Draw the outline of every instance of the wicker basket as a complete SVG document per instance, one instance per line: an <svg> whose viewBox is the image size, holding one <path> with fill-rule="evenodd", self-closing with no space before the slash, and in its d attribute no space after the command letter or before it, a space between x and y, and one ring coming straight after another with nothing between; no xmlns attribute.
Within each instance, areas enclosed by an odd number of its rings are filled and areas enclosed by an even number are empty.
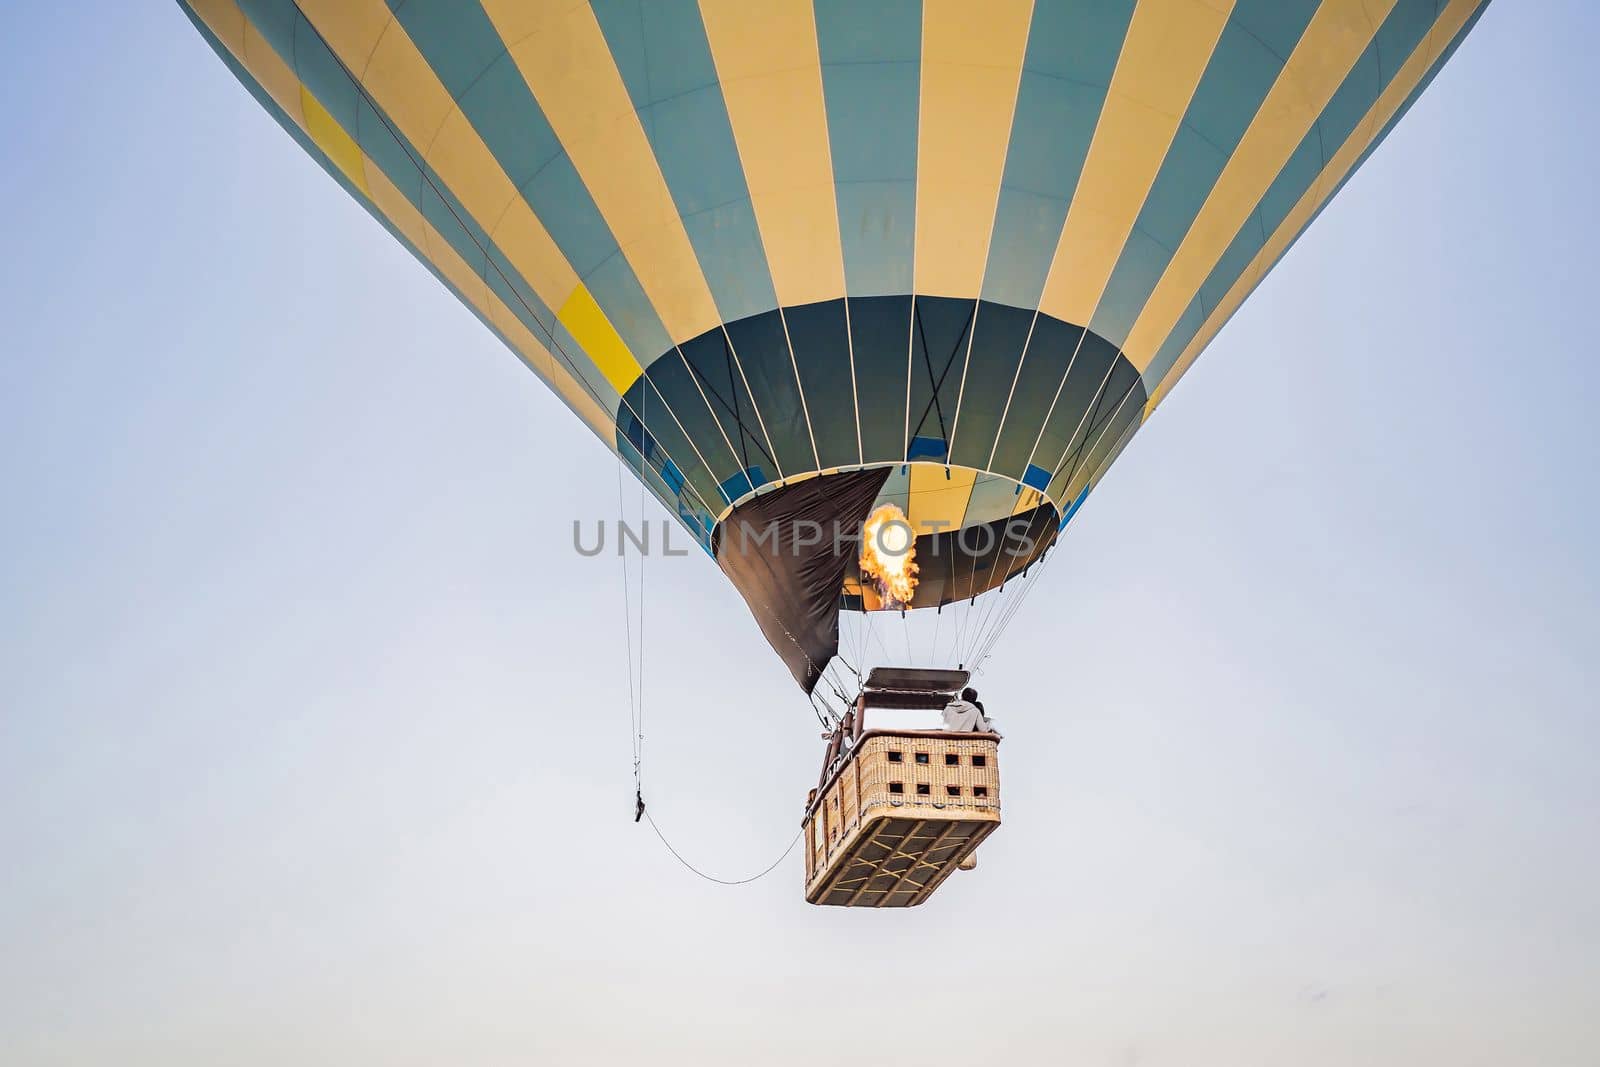
<svg viewBox="0 0 1600 1067"><path fill-rule="evenodd" d="M844 906L901 907L920 905L1000 823L998 740L995 734L930 731L866 731L832 771L810 801L803 825L806 850L806 898L809 903Z"/></svg>

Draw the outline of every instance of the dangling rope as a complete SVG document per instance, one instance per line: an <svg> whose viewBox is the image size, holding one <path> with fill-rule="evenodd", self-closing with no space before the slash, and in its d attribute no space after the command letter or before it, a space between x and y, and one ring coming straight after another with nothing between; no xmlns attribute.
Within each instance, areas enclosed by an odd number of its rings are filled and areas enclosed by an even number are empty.
<svg viewBox="0 0 1600 1067"><path fill-rule="evenodd" d="M627 661L627 672L633 775L636 788L636 823L643 812L642 787L642 763L643 731L641 717L642 700L636 689L636 675L633 651L634 640L631 620L633 603L631 594L627 556L621 533L621 527L625 520L625 502L622 466L620 459L617 468L618 506L618 553L622 574L624 602L625 642ZM638 680L642 687L642 674ZM642 641L642 623L641 619L641 645Z"/></svg>
<svg viewBox="0 0 1600 1067"><path fill-rule="evenodd" d="M771 873L787 858L804 833L803 828L792 838L777 859L756 874L737 879L723 879L707 873L685 859L672 844L648 811L642 793L642 776L645 712L644 683L646 559L649 547L642 552L639 566L638 629L638 655L634 656L633 599L631 592L625 542L621 538L620 528L626 507L622 469L619 455L618 474L619 522L618 544L622 565L629 686L630 731L633 748L633 766L635 785L635 822L646 821L664 847L683 867L702 879L721 885L734 886L749 884ZM821 726L831 731L839 726L840 714L827 708L825 698L821 710L817 706L815 689L811 695L811 705ZM645 488L640 482L639 519L642 526L647 522ZM836 683L826 673L826 668L818 671L818 676L847 703ZM841 656L835 658L848 669L855 671ZM799 647L797 639L785 629L786 635ZM646 526L644 545L649 546L648 530Z"/></svg>
<svg viewBox="0 0 1600 1067"><path fill-rule="evenodd" d="M671 844L650 815L646 812L643 816L662 843L676 860L689 871L703 879L720 885L733 886L749 884L762 878L777 868L790 853L803 835L804 828L797 832L778 858L759 873L740 879L722 879L706 873L687 861Z"/></svg>
<svg viewBox="0 0 1600 1067"><path fill-rule="evenodd" d="M622 567L630 724L635 790L635 822L645 821L674 859L696 876L719 885L736 886L754 882L775 870L791 852L804 832L798 832L775 861L756 874L741 879L723 879L709 874L687 861L668 839L647 809L642 794L642 772L645 735L644 662L646 569L644 560L649 550L642 552L639 567L638 625L637 632L638 652L634 652L635 634L632 619L635 603L632 593L625 541L621 537L620 529L626 518L626 501L620 456L618 472L618 546ZM819 723L830 731L838 725L820 712L812 702L813 711L817 711ZM641 483L639 506L639 523L646 523L644 487ZM644 543L648 546L648 532Z"/></svg>
<svg viewBox="0 0 1600 1067"><path fill-rule="evenodd" d="M649 552L648 520L646 516L645 482L639 480L639 522L644 531L644 549L640 554L639 574L640 578L639 613L638 696L638 725L635 776L636 789L635 822L644 814L645 804L642 793L642 758L645 736L645 604L646 564ZM649 388L641 389L640 403L641 425L647 406Z"/></svg>

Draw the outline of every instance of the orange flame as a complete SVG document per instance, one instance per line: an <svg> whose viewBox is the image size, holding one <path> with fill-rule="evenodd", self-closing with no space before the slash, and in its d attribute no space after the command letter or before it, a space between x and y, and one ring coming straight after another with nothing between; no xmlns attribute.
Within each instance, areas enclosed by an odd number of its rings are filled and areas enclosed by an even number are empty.
<svg viewBox="0 0 1600 1067"><path fill-rule="evenodd" d="M911 601L918 583L918 566L915 562L915 534L901 508L891 503L881 505L872 512L863 525L862 550L859 565L863 578L872 580L883 598L885 609L902 609Z"/></svg>

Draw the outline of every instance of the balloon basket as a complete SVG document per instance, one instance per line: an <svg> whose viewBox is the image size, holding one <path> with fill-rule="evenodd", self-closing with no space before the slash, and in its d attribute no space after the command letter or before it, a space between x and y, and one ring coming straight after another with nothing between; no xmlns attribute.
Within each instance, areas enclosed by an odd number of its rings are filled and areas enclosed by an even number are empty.
<svg viewBox="0 0 1600 1067"><path fill-rule="evenodd" d="M865 712L874 707L937 709L966 683L966 672L886 670L874 670L853 712L832 736L821 782L809 797L804 822L806 900L811 904L858 907L909 907L921 904L957 869L972 869L976 847L1001 824L997 735L989 733L864 729Z"/></svg>

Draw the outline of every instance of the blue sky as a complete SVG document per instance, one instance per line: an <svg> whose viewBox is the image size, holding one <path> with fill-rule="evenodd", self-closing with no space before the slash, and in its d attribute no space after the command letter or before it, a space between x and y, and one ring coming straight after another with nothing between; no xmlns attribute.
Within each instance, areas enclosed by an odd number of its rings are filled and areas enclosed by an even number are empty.
<svg viewBox="0 0 1600 1067"><path fill-rule="evenodd" d="M1414 110L1222 334L1092 497L981 682L1005 731L1006 826L928 907L893 916L806 908L796 856L756 886L731 891L692 879L632 819L618 564L571 553L571 520L615 515L615 460L281 132L216 61L174 5L13 3L0 12L5 152L0 441L0 1049L7 1064L414 1063L882 1063L921 1030L882 1021L875 1000L963 1007L936 1035L943 1055L973 1064L1592 1064L1600 1053L1600 828L1595 430L1593 136L1600 11L1578 0L1499 0ZM733 592L701 555L649 564L646 781L652 809L686 855L724 875L763 868L792 835L819 753L814 722Z"/></svg>

